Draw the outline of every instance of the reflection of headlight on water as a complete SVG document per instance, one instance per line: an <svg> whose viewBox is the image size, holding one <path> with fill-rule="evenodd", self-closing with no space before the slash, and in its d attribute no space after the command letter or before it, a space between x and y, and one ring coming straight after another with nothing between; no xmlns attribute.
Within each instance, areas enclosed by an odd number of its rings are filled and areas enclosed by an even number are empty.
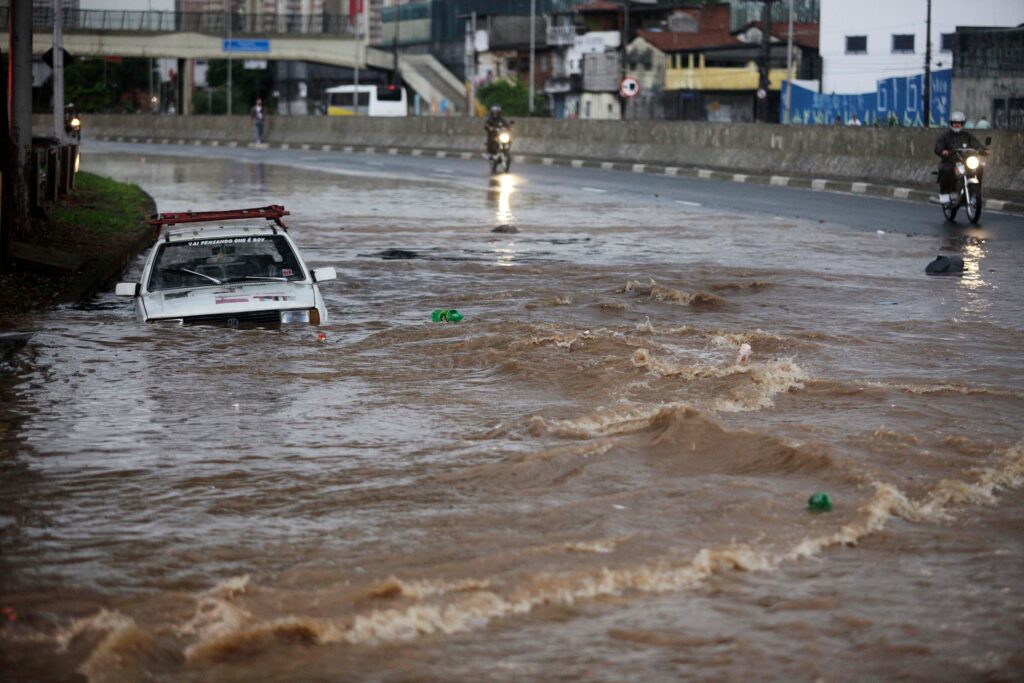
<svg viewBox="0 0 1024 683"><path fill-rule="evenodd" d="M506 174L500 177L498 200L498 204L496 217L498 224L509 224L514 221L511 209L511 195L514 191L515 187L513 176Z"/></svg>
<svg viewBox="0 0 1024 683"><path fill-rule="evenodd" d="M963 247L962 254L964 262L964 269L963 276L960 281L962 285L969 289L979 289L986 286L986 284L982 277L980 265L981 261L985 256L983 248L980 244L974 243L969 243Z"/></svg>
<svg viewBox="0 0 1024 683"><path fill-rule="evenodd" d="M974 156L969 156L965 162L967 168L971 170L977 169L979 165L979 161L978 157Z"/></svg>
<svg viewBox="0 0 1024 683"><path fill-rule="evenodd" d="M510 142L510 137L509 133L505 132L502 132L499 136L499 140L502 144L506 144Z"/></svg>

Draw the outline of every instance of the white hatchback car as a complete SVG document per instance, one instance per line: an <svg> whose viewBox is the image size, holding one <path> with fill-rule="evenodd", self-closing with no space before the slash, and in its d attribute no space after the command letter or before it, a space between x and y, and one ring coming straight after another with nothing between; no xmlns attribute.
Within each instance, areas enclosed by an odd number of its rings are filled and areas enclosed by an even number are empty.
<svg viewBox="0 0 1024 683"><path fill-rule="evenodd" d="M116 294L135 297L135 313L140 321L165 321L186 324L225 324L232 327L256 325L299 324L319 325L326 322L328 315L317 283L336 279L334 267L308 269L280 218L288 213L281 205L255 209L215 212L166 213L155 216L151 223L157 226L261 218L269 222L166 229L151 249L139 283L123 282L116 285Z"/></svg>

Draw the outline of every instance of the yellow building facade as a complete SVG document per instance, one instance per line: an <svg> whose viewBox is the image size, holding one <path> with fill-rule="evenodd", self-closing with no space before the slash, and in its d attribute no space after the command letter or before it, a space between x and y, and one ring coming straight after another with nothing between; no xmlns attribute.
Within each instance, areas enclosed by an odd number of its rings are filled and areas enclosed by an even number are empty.
<svg viewBox="0 0 1024 683"><path fill-rule="evenodd" d="M663 86L665 90L709 90L713 91L728 90L758 90L760 76L757 63L752 61L741 67L706 67L705 54L683 53L666 54L665 82ZM770 88L773 92L781 90L782 81L787 79L786 69L769 69Z"/></svg>

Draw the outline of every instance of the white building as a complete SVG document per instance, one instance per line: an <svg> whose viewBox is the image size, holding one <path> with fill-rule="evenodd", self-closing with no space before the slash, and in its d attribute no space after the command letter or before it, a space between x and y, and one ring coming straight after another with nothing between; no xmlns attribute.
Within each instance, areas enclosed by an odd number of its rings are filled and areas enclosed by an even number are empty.
<svg viewBox="0 0 1024 683"><path fill-rule="evenodd" d="M849 94L875 91L877 80L921 74L925 69L927 0L820 0L820 51L823 73L822 91L826 93ZM1024 23L1024 0L932 0L932 53L931 66L933 70L952 68L953 37L957 26L1011 27Z"/></svg>

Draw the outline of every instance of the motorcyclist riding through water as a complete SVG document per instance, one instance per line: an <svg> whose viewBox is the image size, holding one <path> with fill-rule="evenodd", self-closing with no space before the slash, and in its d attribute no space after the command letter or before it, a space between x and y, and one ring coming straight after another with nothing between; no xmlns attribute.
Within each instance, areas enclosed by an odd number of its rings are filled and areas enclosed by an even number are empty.
<svg viewBox="0 0 1024 683"><path fill-rule="evenodd" d="M940 202L947 205L951 200L950 193L954 190L955 178L955 166L952 151L967 148L980 150L984 147L980 141L964 129L965 117L963 112L956 111L950 115L949 128L937 141L935 147L935 153L942 158L938 170L938 181L940 185Z"/></svg>
<svg viewBox="0 0 1024 683"><path fill-rule="evenodd" d="M487 153L492 156L498 152L498 136L501 130L509 127L509 123L501 116L501 107L497 105L491 107L490 111L485 121L485 128L487 136Z"/></svg>

